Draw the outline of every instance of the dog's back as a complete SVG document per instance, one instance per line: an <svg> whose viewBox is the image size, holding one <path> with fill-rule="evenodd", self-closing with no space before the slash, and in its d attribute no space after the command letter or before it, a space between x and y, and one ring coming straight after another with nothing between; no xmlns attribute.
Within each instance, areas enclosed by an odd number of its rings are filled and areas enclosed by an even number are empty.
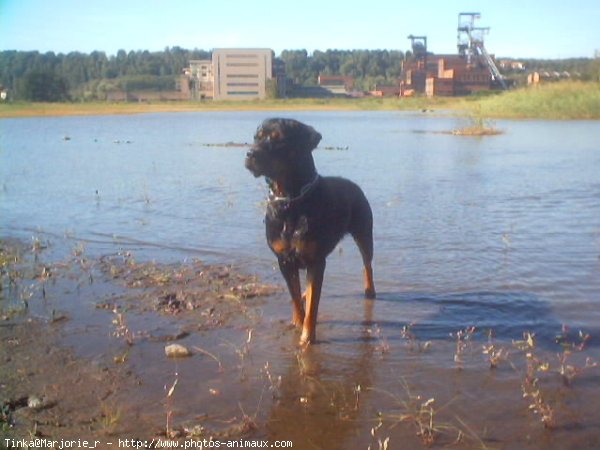
<svg viewBox="0 0 600 450"><path fill-rule="evenodd" d="M371 209L365 195L359 186L350 180L339 177L322 177L319 186L315 191L313 201L307 202L307 212L313 217L317 238L321 243L326 257L346 234L350 233L357 242L363 242L370 260L372 256L372 234L373 218Z"/></svg>

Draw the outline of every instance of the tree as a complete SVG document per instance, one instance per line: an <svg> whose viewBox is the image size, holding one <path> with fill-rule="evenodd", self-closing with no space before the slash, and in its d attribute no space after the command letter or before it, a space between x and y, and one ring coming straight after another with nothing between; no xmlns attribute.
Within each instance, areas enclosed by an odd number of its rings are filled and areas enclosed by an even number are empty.
<svg viewBox="0 0 600 450"><path fill-rule="evenodd" d="M279 98L278 86L277 81L276 79L269 79L267 80L266 81L266 98L269 99L275 99Z"/></svg>
<svg viewBox="0 0 600 450"><path fill-rule="evenodd" d="M306 68L308 56L306 50L284 50L281 54L280 58L285 64L286 72L286 76L296 84L304 84L305 80L305 76L304 72Z"/></svg>
<svg viewBox="0 0 600 450"><path fill-rule="evenodd" d="M600 82L600 50L596 49L594 55L594 59L591 61L590 66L590 76L591 80Z"/></svg>
<svg viewBox="0 0 600 450"><path fill-rule="evenodd" d="M63 78L52 72L43 72L32 72L25 76L21 83L19 90L19 97L29 101L52 102L65 101L69 99L67 83Z"/></svg>

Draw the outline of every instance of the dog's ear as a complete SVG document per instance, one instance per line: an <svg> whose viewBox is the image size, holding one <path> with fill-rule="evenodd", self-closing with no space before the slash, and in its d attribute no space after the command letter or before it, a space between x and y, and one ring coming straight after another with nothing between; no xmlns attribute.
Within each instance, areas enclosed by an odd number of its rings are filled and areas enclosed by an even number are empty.
<svg viewBox="0 0 600 450"><path fill-rule="evenodd" d="M312 127L308 125L303 124L304 128L303 133L303 140L302 138L303 144L304 150L311 151L316 148L323 136Z"/></svg>

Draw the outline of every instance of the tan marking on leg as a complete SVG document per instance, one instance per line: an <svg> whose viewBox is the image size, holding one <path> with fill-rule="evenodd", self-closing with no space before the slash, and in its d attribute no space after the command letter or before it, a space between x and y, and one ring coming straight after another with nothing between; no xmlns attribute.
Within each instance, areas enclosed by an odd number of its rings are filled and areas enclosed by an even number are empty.
<svg viewBox="0 0 600 450"><path fill-rule="evenodd" d="M366 298L372 299L376 297L376 293L373 278L373 271L371 265L366 265L364 269L365 294Z"/></svg>
<svg viewBox="0 0 600 450"><path fill-rule="evenodd" d="M316 339L316 327L318 310L325 267L325 261L321 261L307 267L307 282L305 312L306 310L300 342L301 346L315 343Z"/></svg>
<svg viewBox="0 0 600 450"><path fill-rule="evenodd" d="M275 253L280 254L282 254L288 251L289 247L289 246L288 242L283 239L278 239L271 242L271 247Z"/></svg>

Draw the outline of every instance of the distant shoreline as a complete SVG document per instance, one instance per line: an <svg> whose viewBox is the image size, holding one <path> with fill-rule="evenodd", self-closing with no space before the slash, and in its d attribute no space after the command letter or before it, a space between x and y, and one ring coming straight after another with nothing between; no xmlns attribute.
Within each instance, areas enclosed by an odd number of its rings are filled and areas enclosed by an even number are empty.
<svg viewBox="0 0 600 450"><path fill-rule="evenodd" d="M0 104L0 118L59 116L114 115L142 114L147 113L231 111L332 111L377 110L399 110L448 109L452 103L457 103L451 99L431 99L421 98L399 99L364 98L366 99L286 99L255 101L236 101L170 102L142 102L138 103L126 102L113 103L107 102L65 103L28 103L22 102L11 104Z"/></svg>
<svg viewBox="0 0 600 450"><path fill-rule="evenodd" d="M465 97L451 97L375 98L347 99L343 98L323 99L285 99L238 102L219 101L184 102L112 103L105 102L75 103L0 103L0 118L78 116L133 114L179 112L242 111L420 111L424 112L453 111L460 115L477 118L498 119L600 120L600 82L561 82L547 84L531 88L523 88L502 93Z"/></svg>

